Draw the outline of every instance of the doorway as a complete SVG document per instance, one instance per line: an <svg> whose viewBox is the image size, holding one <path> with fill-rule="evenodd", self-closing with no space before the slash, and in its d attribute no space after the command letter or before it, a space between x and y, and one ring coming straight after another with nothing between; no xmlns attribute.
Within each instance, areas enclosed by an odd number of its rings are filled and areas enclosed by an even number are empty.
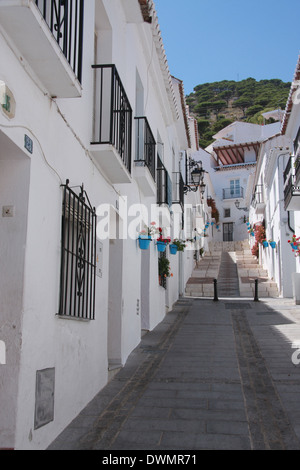
<svg viewBox="0 0 300 470"><path fill-rule="evenodd" d="M0 131L0 200L1 204L0 217L0 336L1 344L5 346L5 364L0 365L1 371L0 385L2 398L0 410L0 421L2 428L0 439L0 448L14 448L15 436L14 438L18 393L18 383L22 337L22 319L24 283L25 251L26 247L29 195L30 173L30 160L5 134Z"/></svg>
<svg viewBox="0 0 300 470"><path fill-rule="evenodd" d="M122 293L123 281L123 260L123 240L119 238L118 234L121 233L119 229L120 225L120 217L115 211L111 211L110 217L116 219L111 221L111 226L115 231L116 237L109 240L109 280L108 303L108 329L107 336L108 364L109 370L111 370L122 365L122 321L123 299Z"/></svg>
<svg viewBox="0 0 300 470"><path fill-rule="evenodd" d="M234 226L233 222L229 223L223 223L223 241L225 242L229 241L229 242L233 241L233 226Z"/></svg>

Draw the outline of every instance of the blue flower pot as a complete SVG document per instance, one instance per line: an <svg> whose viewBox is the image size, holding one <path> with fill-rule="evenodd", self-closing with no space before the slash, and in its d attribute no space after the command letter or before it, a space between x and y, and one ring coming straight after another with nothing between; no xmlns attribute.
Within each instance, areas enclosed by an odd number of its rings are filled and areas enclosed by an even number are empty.
<svg viewBox="0 0 300 470"><path fill-rule="evenodd" d="M178 248L176 244L171 244L169 245L170 253L170 254L175 255L177 254Z"/></svg>
<svg viewBox="0 0 300 470"><path fill-rule="evenodd" d="M290 244L292 248L292 249L296 250L298 247L298 245L293 243L290 243Z"/></svg>
<svg viewBox="0 0 300 470"><path fill-rule="evenodd" d="M143 236L139 238L139 245L140 249L145 250L147 250L149 248L151 240L152 240L151 237L147 237Z"/></svg>
<svg viewBox="0 0 300 470"><path fill-rule="evenodd" d="M269 246L268 242L264 241L263 244L264 247L268 247Z"/></svg>
<svg viewBox="0 0 300 470"><path fill-rule="evenodd" d="M254 234L256 233L252 232L249 234L254 237L256 235Z"/></svg>
<svg viewBox="0 0 300 470"><path fill-rule="evenodd" d="M165 252L166 248L166 243L158 241L157 242L157 250L160 252Z"/></svg>
<svg viewBox="0 0 300 470"><path fill-rule="evenodd" d="M270 245L273 249L276 248L276 242L272 241L271 243L270 241Z"/></svg>

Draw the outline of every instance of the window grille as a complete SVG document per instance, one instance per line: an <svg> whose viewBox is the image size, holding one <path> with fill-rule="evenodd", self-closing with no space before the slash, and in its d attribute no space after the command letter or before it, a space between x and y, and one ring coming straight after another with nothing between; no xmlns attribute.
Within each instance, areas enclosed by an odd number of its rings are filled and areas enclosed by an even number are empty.
<svg viewBox="0 0 300 470"><path fill-rule="evenodd" d="M170 208L172 204L172 181L167 170L158 155L157 160L157 204L160 205L167 204Z"/></svg>
<svg viewBox="0 0 300 470"><path fill-rule="evenodd" d="M165 289L167 289L167 278L163 276L160 276L159 279L159 285ZM166 252L160 252L159 254L159 258L163 258L163 259L167 258Z"/></svg>
<svg viewBox="0 0 300 470"><path fill-rule="evenodd" d="M74 318L89 320L95 320L95 295L96 273L96 210L91 205L83 186L80 187L80 193L78 196L69 186L69 181L67 180L64 188L62 214L62 227L61 270L60 288L59 315Z"/></svg>

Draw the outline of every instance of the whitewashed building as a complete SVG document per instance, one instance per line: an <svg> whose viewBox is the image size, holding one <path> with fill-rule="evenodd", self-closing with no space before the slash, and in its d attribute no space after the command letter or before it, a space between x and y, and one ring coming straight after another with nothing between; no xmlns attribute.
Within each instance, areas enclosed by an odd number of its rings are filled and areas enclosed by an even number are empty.
<svg viewBox="0 0 300 470"><path fill-rule="evenodd" d="M157 246L152 240L149 250L140 250L137 230L156 221L171 238L184 235L184 203L200 204L200 192L184 197L186 163L197 140L195 125L182 99L182 82L170 76L153 0L93 0L73 2L18 0L11 2L0 0L0 48L1 52L0 79L0 191L1 197L0 236L0 337L2 353L0 359L0 448L29 449L45 449L64 428L109 380L109 371L122 367L133 349L139 344L142 330L150 330L160 322L184 290L184 283L194 265L189 251L173 256L167 251L173 277L159 283Z"/></svg>
<svg viewBox="0 0 300 470"><path fill-rule="evenodd" d="M272 124L277 127L277 133L261 142L253 188L253 193L250 210L249 219L252 227L258 223L264 225L266 244L259 244L259 261L267 271L269 278L274 280L277 284L280 295L289 298L294 297L296 302L300 304L300 270L299 259L292 250L289 242L294 234L299 237L300 223L300 201L298 188L299 178L297 174L299 147L299 134L300 118L298 92L299 88L300 68L298 60L294 77L285 111L275 110L266 114L267 118L271 117L278 122ZM274 241L273 247L269 244Z"/></svg>
<svg viewBox="0 0 300 470"><path fill-rule="evenodd" d="M289 139L281 135L279 130L279 133L261 144L254 183L253 195L250 208L249 219L252 228L257 224L263 224L265 230L266 246L259 243L258 248L259 262L268 271L268 277L276 282L279 294L285 297L292 297L292 284L288 274L292 266L295 265L295 259L287 242L291 235L290 222L290 218L284 207L283 188L284 188L283 171L289 158L290 150ZM270 244L271 240L275 242L275 249ZM250 244L254 245L253 237ZM279 121L279 129L281 124Z"/></svg>
<svg viewBox="0 0 300 470"><path fill-rule="evenodd" d="M285 217L288 221L288 226L289 240L293 235L300 237L300 55L297 62L292 84L286 106L281 129L282 134L289 144L290 148L290 159L285 158L285 165L283 168L283 183L284 187L280 197L284 199L284 203ZM300 260L299 256L295 256L297 249L293 254L293 260L283 274L283 279L286 279L292 289L292 295L296 303L300 305ZM291 256L291 246L286 242L284 247L289 259Z"/></svg>
<svg viewBox="0 0 300 470"><path fill-rule="evenodd" d="M219 230L214 233L214 241L241 241L248 238L247 228L245 221L249 215L249 209L252 196L252 190L258 156L261 142L268 136L276 133L276 125L273 124L265 126L241 122L235 122L217 133L214 137L215 141L205 150L210 154L210 165L209 172L212 184L215 189L216 198L215 201L220 214Z"/></svg>

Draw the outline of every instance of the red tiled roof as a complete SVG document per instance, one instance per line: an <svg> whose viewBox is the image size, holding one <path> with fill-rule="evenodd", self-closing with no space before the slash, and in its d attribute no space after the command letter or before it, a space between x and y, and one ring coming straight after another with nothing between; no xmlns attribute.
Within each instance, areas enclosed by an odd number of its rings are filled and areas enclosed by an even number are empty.
<svg viewBox="0 0 300 470"><path fill-rule="evenodd" d="M217 155L218 162L220 161L224 166L228 165L241 164L245 163L244 153L245 149L249 149L254 148L256 155L257 159L259 148L260 142L258 141L256 142L244 143L234 144L226 146L216 146L212 148Z"/></svg>
<svg viewBox="0 0 300 470"><path fill-rule="evenodd" d="M138 0L140 5L143 18L145 22L151 23L152 21L151 8L149 0Z"/></svg>

